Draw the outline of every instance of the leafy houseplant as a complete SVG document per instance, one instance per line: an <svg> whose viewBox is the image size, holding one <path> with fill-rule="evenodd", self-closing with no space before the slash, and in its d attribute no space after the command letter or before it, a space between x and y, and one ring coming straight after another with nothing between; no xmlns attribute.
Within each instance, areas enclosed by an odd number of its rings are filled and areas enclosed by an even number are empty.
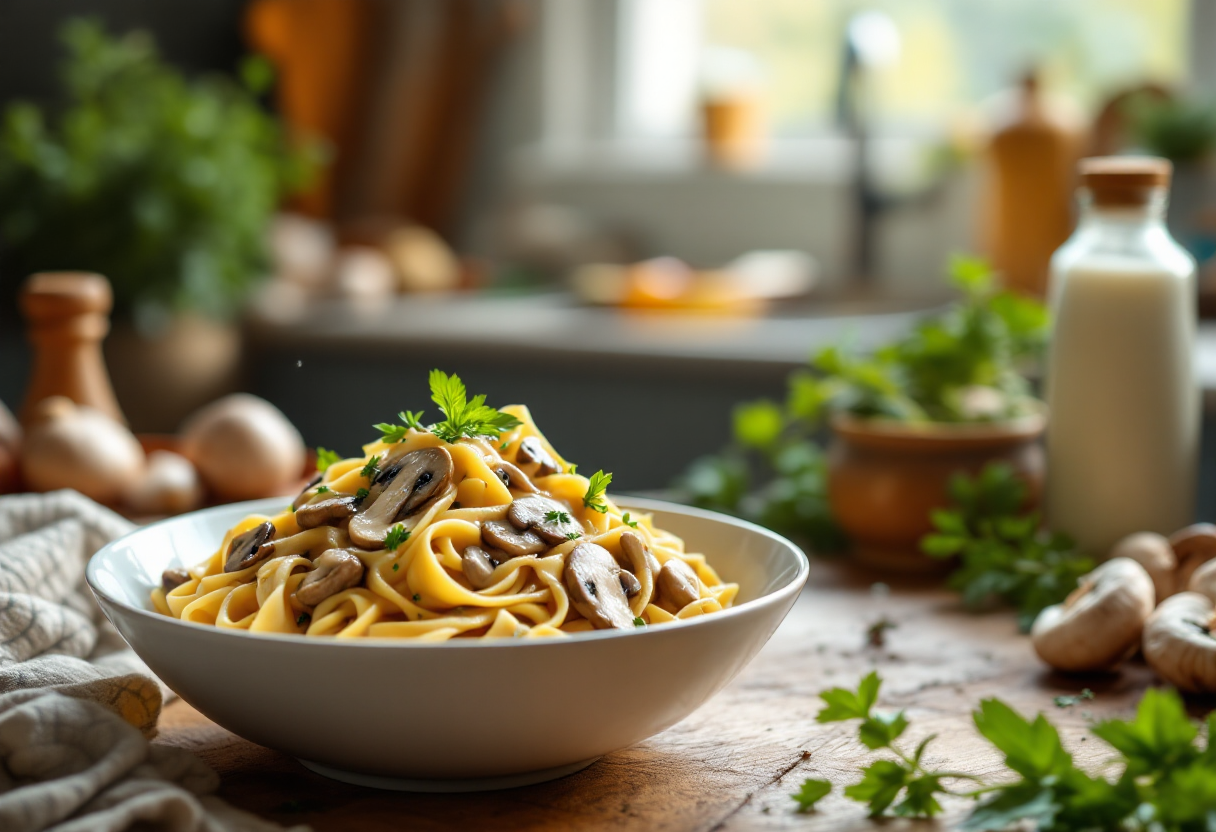
<svg viewBox="0 0 1216 832"><path fill-rule="evenodd" d="M30 103L16 102L7 107L0 130L0 234L8 273L16 277L36 270L85 269L104 273L113 283L117 315L150 321L184 309L222 318L237 310L265 266L264 234L267 221L284 196L306 185L320 158L317 145L292 140L277 119L262 109L256 97L272 82L269 66L257 57L245 61L240 84L222 76L188 80L160 59L149 36L138 32L111 38L95 20L72 20L60 33L69 55L61 70L67 103L54 117Z"/></svg>
<svg viewBox="0 0 1216 832"><path fill-rule="evenodd" d="M738 514L807 541L819 551L839 549L843 528L856 543L872 542L875 548L891 550L905 567L933 564L918 553L919 538L931 531L929 511L947 504L947 482L958 469L977 471L992 459L1003 459L1030 480L1034 499L1042 454L1034 443L1043 426L1042 410L1021 370L1035 360L1046 342L1049 314L1039 302L997 289L990 268L978 259L955 258L950 275L961 299L939 314L927 318L903 338L865 357L834 346L820 352L809 368L792 374L785 402L760 401L739 406L734 413L735 442L720 455L697 460L679 484L687 500L702 506ZM827 427L835 437L826 454L814 440Z"/></svg>

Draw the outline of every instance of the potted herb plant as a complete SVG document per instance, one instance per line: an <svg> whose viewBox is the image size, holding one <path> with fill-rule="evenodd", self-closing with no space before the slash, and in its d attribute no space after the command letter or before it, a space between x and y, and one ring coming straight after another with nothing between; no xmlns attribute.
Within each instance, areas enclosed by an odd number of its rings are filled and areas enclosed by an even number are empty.
<svg viewBox="0 0 1216 832"><path fill-rule="evenodd" d="M161 60L150 37L140 31L113 38L94 20L72 20L60 33L68 55L62 67L64 103L54 114L25 101L9 104L0 127L0 241L8 289L27 273L46 270L88 270L106 274L114 289L116 328L107 345L115 385L134 423L147 422L137 410L175 400L184 412L213 395L239 360L237 333L229 323L267 267L264 238L267 222L284 196L305 187L320 158L317 145L292 138L276 117L263 110L258 99L272 81L268 63L253 57L242 66L239 81L217 75L188 79ZM149 426L161 429L176 427L173 423Z"/></svg>
<svg viewBox="0 0 1216 832"><path fill-rule="evenodd" d="M978 473L988 462L1005 462L1027 482L1030 503L1038 501L1045 459L1038 441L1045 427L1046 412L1022 371L1040 352L1047 337L1048 313L1037 301L997 289L990 268L980 260L956 258L950 272L962 298L941 313L927 318L901 339L864 357L834 346L819 353L809 369L792 374L785 403L764 401L742 405L735 411L735 446L719 456L697 461L681 483L689 499L696 504L740 514L809 542L818 551L838 549L846 537L859 560L898 570L935 570L941 565L920 552L920 539L932 531L931 512L949 505L949 480L958 472ZM825 429L830 438L825 452L815 440Z"/></svg>

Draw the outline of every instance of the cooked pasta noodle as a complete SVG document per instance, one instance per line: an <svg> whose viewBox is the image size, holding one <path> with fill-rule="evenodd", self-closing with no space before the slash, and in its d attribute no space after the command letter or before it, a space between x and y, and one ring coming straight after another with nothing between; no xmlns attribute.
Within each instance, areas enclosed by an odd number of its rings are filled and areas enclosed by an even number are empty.
<svg viewBox="0 0 1216 832"><path fill-rule="evenodd" d="M589 479L574 472L537 430L525 406L503 408L513 426L493 436L439 438L432 429L415 426L364 446L364 456L334 462L282 513L247 517L227 532L215 554L185 570L169 570L151 598L157 611L186 621L251 632L442 641L457 638L553 638L604 628L633 629L716 612L731 605L739 587L722 581L702 555L686 553L681 539L654 526L650 515L627 516L605 495L596 498Z"/></svg>

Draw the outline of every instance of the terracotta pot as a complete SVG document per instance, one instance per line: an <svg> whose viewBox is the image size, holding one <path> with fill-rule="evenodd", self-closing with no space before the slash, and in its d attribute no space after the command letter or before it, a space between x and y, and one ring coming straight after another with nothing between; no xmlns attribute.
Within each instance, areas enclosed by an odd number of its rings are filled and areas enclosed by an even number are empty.
<svg viewBox="0 0 1216 832"><path fill-rule="evenodd" d="M930 511L949 506L948 481L957 472L977 473L990 461L1005 461L1028 482L1030 504L1037 505L1041 495L1046 458L1039 440L1046 426L1045 412L1001 423L961 424L938 423L915 425L884 420L864 420L842 414L834 418L831 425L833 436L828 455L828 496L834 517L851 540L853 556L863 563L894 571L923 572L943 570L948 564L921 554L918 541L931 530Z"/></svg>

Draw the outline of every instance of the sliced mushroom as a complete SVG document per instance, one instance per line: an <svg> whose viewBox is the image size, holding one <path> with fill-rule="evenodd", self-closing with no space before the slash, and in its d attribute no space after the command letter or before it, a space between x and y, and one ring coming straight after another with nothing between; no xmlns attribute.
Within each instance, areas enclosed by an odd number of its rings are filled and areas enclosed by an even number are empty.
<svg viewBox="0 0 1216 832"><path fill-rule="evenodd" d="M571 603L596 629L632 629L634 617L620 579L621 569L611 554L604 548L594 543L586 542L575 547L568 556L564 569L564 581L570 593Z"/></svg>
<svg viewBox="0 0 1216 832"><path fill-rule="evenodd" d="M296 589L295 596L301 605L314 607L327 598L341 591L356 585L362 580L364 569L361 559L352 551L341 549L328 549L313 561L314 567L305 577Z"/></svg>
<svg viewBox="0 0 1216 832"><path fill-rule="evenodd" d="M1110 558L1126 557L1135 561L1145 568L1153 582L1156 592L1156 602L1160 602L1175 592L1175 571L1178 561L1168 539L1161 535L1153 532L1139 532L1127 536L1114 545L1110 553Z"/></svg>
<svg viewBox="0 0 1216 832"><path fill-rule="evenodd" d="M541 477L559 473L562 469L555 459L546 451L538 437L531 436L521 440L516 456L516 461L523 465L538 464L532 476Z"/></svg>
<svg viewBox="0 0 1216 832"><path fill-rule="evenodd" d="M190 580L190 575L184 568L178 567L172 567L165 570L162 574L162 588L167 593Z"/></svg>
<svg viewBox="0 0 1216 832"><path fill-rule="evenodd" d="M619 574L620 583L627 597L632 598L640 593L643 589L642 585L636 576L631 572L622 569Z"/></svg>
<svg viewBox="0 0 1216 832"><path fill-rule="evenodd" d="M532 531L518 531L510 524L499 521L484 521L481 527L482 540L489 546L500 550L512 557L522 556L540 553L548 548L548 544Z"/></svg>
<svg viewBox="0 0 1216 832"><path fill-rule="evenodd" d="M454 465L450 454L444 448L427 448L409 452L387 464L374 481L380 490L372 502L351 518L348 530L351 540L361 547L371 549L382 547L390 526L400 522L409 530L415 525L412 521L433 497L442 493L451 480Z"/></svg>
<svg viewBox="0 0 1216 832"><path fill-rule="evenodd" d="M274 553L275 545L272 539L275 533L274 525L267 521L239 535L231 541L226 556L224 568L225 573L243 570L263 561Z"/></svg>
<svg viewBox="0 0 1216 832"><path fill-rule="evenodd" d="M1072 672L1085 672L1111 669L1133 653L1140 643L1143 626L1154 606L1155 589L1148 573L1139 563L1128 558L1116 558L1105 563L1079 580L1077 588L1060 604L1048 607L1037 616L1031 631L1033 647L1042 660L1056 669Z"/></svg>
<svg viewBox="0 0 1216 832"><path fill-rule="evenodd" d="M308 483L292 502L292 509L298 509L308 501L313 494L312 491L321 481L322 475L319 471Z"/></svg>
<svg viewBox="0 0 1216 832"><path fill-rule="evenodd" d="M660 571L657 561L649 551L640 535L636 533L626 531L621 534L620 543L622 551L629 563L629 570L638 585L637 592L631 592L626 588L628 594L631 598L645 589L645 583L641 580L644 576L649 578L652 597L655 591L655 582ZM644 603L649 603L651 597L647 597Z"/></svg>
<svg viewBox="0 0 1216 832"><path fill-rule="evenodd" d="M1204 692L1216 692L1216 639L1213 635L1214 616L1213 601L1197 592L1182 592L1166 600L1152 613L1144 627L1143 648L1146 661L1160 676L1184 691L1195 693Z"/></svg>
<svg viewBox="0 0 1216 832"><path fill-rule="evenodd" d="M508 489L533 493L539 491L524 472L511 463L503 461L494 466L494 473Z"/></svg>
<svg viewBox="0 0 1216 832"><path fill-rule="evenodd" d="M1199 523L1181 529L1170 536L1169 541L1177 558L1178 564L1175 586L1179 588L1186 587L1192 574L1203 564L1216 557L1216 525L1209 523Z"/></svg>
<svg viewBox="0 0 1216 832"><path fill-rule="evenodd" d="M583 527L571 517L568 506L549 498L540 496L530 496L516 499L510 505L507 515L512 525L521 530L531 530L550 544L559 544L572 539L571 535L582 535Z"/></svg>
<svg viewBox="0 0 1216 832"><path fill-rule="evenodd" d="M492 573L497 566L509 558L505 553L494 550L487 550L477 545L471 545L465 548L462 557L462 567L465 575L471 586L476 589L484 589L493 584Z"/></svg>
<svg viewBox="0 0 1216 832"><path fill-rule="evenodd" d="M678 610L700 599L699 581L693 569L680 559L673 557L663 565L656 582L658 596Z"/></svg>
<svg viewBox="0 0 1216 832"><path fill-rule="evenodd" d="M336 525L356 514L355 496L332 497L303 505L295 513L295 519L301 529L310 529L325 525Z"/></svg>

